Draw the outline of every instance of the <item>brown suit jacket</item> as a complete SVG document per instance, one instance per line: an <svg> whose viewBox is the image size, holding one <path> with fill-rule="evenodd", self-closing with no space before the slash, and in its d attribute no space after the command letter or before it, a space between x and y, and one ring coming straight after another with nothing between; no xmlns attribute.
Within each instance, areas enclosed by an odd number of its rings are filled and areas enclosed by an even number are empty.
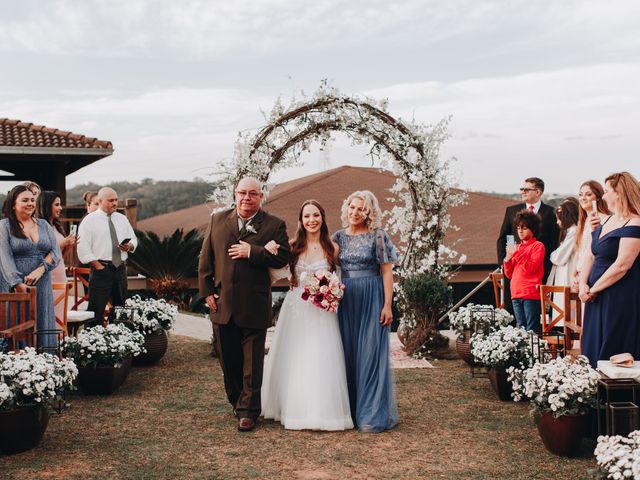
<svg viewBox="0 0 640 480"><path fill-rule="evenodd" d="M210 314L211 322L222 325L227 324L232 316L236 326L246 328L265 329L270 327L272 322L271 311L272 304L271 291L271 283L268 268L282 268L288 263L290 253L285 221L260 210L249 223L257 233L248 232L244 237L240 237L236 210L232 209L214 214L204 238L199 260L199 292L202 299L215 293L219 295L217 312ZM250 258L245 259L232 260L227 252L230 246L239 242L239 239L251 244ZM263 248L271 239L280 245L277 256L271 254Z"/></svg>

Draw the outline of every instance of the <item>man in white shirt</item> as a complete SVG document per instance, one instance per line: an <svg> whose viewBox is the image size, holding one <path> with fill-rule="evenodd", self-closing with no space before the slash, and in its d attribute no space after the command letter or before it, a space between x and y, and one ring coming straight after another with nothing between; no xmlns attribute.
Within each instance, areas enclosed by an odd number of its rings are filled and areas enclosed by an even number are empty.
<svg viewBox="0 0 640 480"><path fill-rule="evenodd" d="M79 242L77 246L77 253L81 262L90 265L91 269L89 284L89 301L88 310L95 312L94 320L88 323L92 326L101 324L106 305L110 299L113 306L123 306L128 292L126 270L126 260L129 252L133 252L137 246L137 238L126 216L116 211L118 200L117 192L107 186L98 191L99 206L97 210L87 215L81 222L78 230Z"/></svg>

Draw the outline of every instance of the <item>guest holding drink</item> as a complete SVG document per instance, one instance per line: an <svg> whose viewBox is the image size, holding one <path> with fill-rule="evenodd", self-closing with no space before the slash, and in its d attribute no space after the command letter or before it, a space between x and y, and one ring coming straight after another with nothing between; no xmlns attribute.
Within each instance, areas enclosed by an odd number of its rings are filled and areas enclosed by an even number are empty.
<svg viewBox="0 0 640 480"><path fill-rule="evenodd" d="M549 277L547 281L547 285L561 286L569 286L572 284L575 265L577 259L576 238L579 205L577 199L573 197L569 197L562 202L556 209L556 213L557 223L560 229L559 241L560 243L557 249L550 254L550 259L552 264L552 268ZM564 306L564 293L554 293L552 298L554 303L559 306ZM553 320L560 314L555 309L553 311ZM559 321L555 326L562 326L563 322Z"/></svg>
<svg viewBox="0 0 640 480"><path fill-rule="evenodd" d="M342 220L344 228L334 233L334 241L339 245L339 258L345 290L338 312L341 333L344 349L351 413L354 422L360 432L381 432L394 427L398 424L399 418L389 357L389 329L392 322L393 265L397 260L397 253L387 233L380 228L381 213L377 198L369 191L357 191L348 196L342 207Z"/></svg>
<svg viewBox="0 0 640 480"><path fill-rule="evenodd" d="M61 259L56 268L52 270L52 283L66 283L67 279L64 261L64 256L77 244L78 240L77 235L73 234L66 236L61 223L62 208L61 197L57 192L44 190L39 196L37 202L37 216L42 219L46 220L51 226L61 252ZM64 317L64 304L61 302L55 306L55 314L59 319Z"/></svg>
<svg viewBox="0 0 640 480"><path fill-rule="evenodd" d="M580 298L586 304L583 324L582 353L587 356L591 364L595 369L598 360L607 360L613 355L620 353L630 353L636 360L640 358L640 187L637 180L628 172L614 173L606 178L603 198L612 213L593 233L591 248L583 264L580 279Z"/></svg>
<svg viewBox="0 0 640 480"><path fill-rule="evenodd" d="M521 240L520 244L506 246L506 255L503 265L505 274L511 281L511 296L515 318L518 326L538 333L541 329L540 325L541 307L538 285L542 283L544 272L545 246L536 238L540 233L540 217L531 211L524 209L517 213L514 220L514 225Z"/></svg>
<svg viewBox="0 0 640 480"><path fill-rule="evenodd" d="M580 274L584 261L591 249L591 239L593 231L610 213L603 199L604 190L601 184L594 180L588 180L581 185L579 193L579 214L578 223L575 240L578 253L572 286L574 290L578 290Z"/></svg>

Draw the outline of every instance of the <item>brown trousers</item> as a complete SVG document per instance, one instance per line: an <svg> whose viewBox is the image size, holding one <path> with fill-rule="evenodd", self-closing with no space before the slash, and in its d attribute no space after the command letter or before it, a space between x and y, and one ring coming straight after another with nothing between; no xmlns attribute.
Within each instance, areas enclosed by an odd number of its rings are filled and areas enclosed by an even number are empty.
<svg viewBox="0 0 640 480"><path fill-rule="evenodd" d="M238 327L232 317L227 325L213 324L216 347L224 377L225 388L228 400L237 413L239 417L257 418L261 412L261 390L263 375L266 329L253 329Z"/></svg>

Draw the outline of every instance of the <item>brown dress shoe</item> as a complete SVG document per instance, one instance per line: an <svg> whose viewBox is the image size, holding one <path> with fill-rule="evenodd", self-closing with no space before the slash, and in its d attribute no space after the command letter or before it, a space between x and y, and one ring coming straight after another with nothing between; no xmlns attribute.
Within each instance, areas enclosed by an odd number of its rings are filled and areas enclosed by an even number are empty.
<svg viewBox="0 0 640 480"><path fill-rule="evenodd" d="M241 431L250 431L254 429L255 427L255 421L252 419L247 417L243 417L239 419L238 426L238 430Z"/></svg>

